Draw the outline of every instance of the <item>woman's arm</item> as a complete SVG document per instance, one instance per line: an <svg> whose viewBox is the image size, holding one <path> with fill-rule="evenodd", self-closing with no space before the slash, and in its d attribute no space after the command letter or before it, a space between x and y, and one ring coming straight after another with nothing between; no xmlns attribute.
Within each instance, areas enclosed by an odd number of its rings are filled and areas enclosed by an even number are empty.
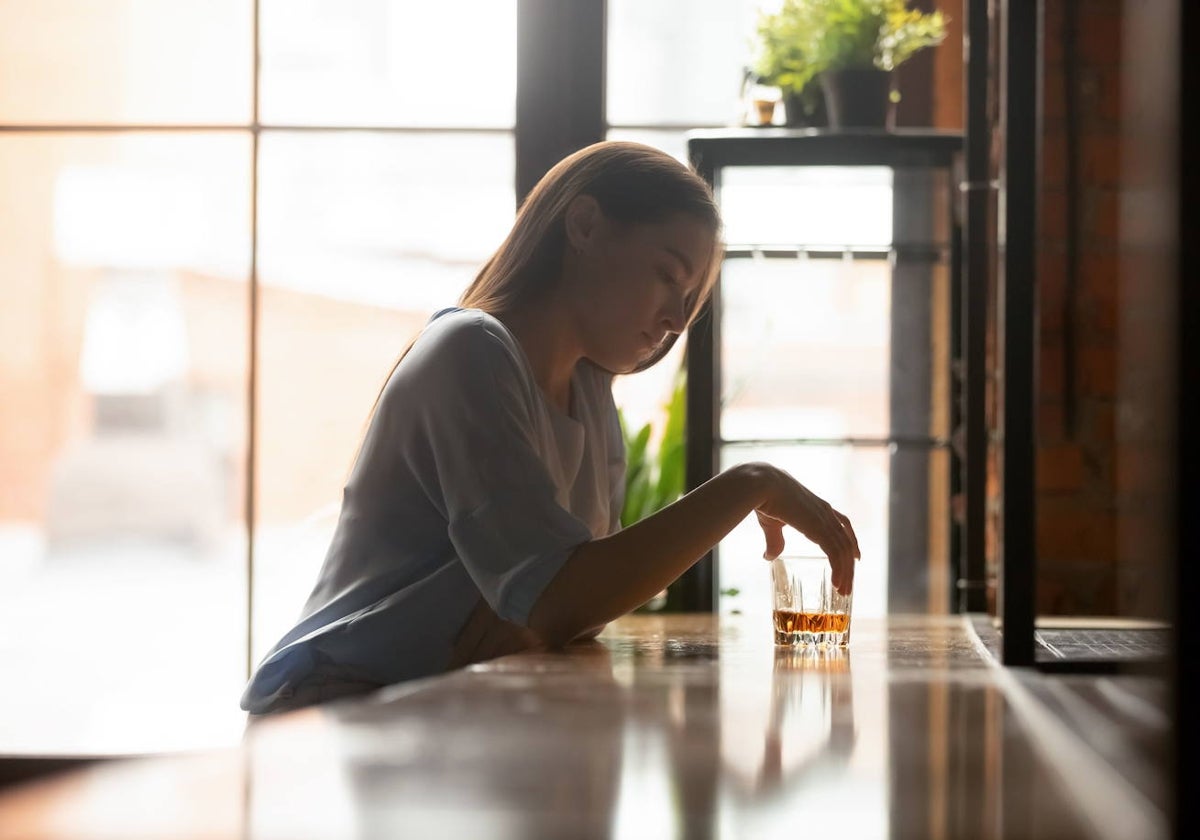
<svg viewBox="0 0 1200 840"><path fill-rule="evenodd" d="M607 624L603 624L588 628L572 638L571 642L579 642L588 641L596 639L601 632L606 628Z"/></svg>
<svg viewBox="0 0 1200 840"><path fill-rule="evenodd" d="M776 556L783 548L782 526L791 525L823 548L831 561L834 587L848 591L852 586L854 561L860 554L850 521L783 471L766 464L754 463L736 466L720 474L667 507L616 534L580 545L544 590L529 615L528 626L550 645L564 644L586 629L607 623L641 605L681 575L751 512L756 512L767 539L767 556Z"/></svg>

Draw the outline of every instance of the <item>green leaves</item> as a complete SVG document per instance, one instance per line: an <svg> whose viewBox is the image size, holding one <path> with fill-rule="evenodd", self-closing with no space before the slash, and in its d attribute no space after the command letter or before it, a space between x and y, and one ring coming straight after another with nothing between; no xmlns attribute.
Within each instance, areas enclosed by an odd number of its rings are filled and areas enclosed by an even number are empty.
<svg viewBox="0 0 1200 840"><path fill-rule="evenodd" d="M625 487L625 497L621 515L621 526L625 527L639 520L650 490L652 464L646 460L646 450L652 430L651 423L646 423L631 438L623 413L618 411L626 441L626 459L627 465Z"/></svg>
<svg viewBox="0 0 1200 840"><path fill-rule="evenodd" d="M813 42L812 23L803 0L785 0L780 10L775 14L760 13L757 21L754 70L765 83L776 85L784 91L802 92L815 77L819 69L809 54Z"/></svg>
<svg viewBox="0 0 1200 840"><path fill-rule="evenodd" d="M894 69L920 50L941 43L946 34L945 19L941 11L924 14L919 11L906 9L903 0L890 0L888 14L888 21L878 43L882 69Z"/></svg>
<svg viewBox="0 0 1200 840"><path fill-rule="evenodd" d="M875 67L888 71L893 70L921 49L941 43L945 36L945 18L940 11L926 13L908 8L908 0L785 0L776 14L760 13L756 31L755 70L763 80L786 90L800 92L822 72L850 67Z"/></svg>
<svg viewBox="0 0 1200 840"><path fill-rule="evenodd" d="M686 369L681 367L677 373L666 410L661 436L654 450L649 447L654 426L648 422L635 431L629 429L623 412L618 411L626 443L626 476L625 499L621 515L621 526L627 527L677 500L684 492L686 458Z"/></svg>
<svg viewBox="0 0 1200 840"><path fill-rule="evenodd" d="M823 71L858 66L872 66L876 64L876 45L886 22L885 0L809 0L805 5L809 7L814 20L815 44L811 52L814 61Z"/></svg>

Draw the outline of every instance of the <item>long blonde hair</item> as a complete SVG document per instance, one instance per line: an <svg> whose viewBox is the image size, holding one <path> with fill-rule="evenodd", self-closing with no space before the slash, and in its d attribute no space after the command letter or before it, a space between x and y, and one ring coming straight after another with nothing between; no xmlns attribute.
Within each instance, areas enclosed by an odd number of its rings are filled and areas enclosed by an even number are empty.
<svg viewBox="0 0 1200 840"><path fill-rule="evenodd" d="M564 158L542 177L522 203L508 235L461 296L458 305L500 315L546 291L560 276L566 243L565 210L578 195L593 197L607 218L620 224L646 224L664 221L678 213L688 213L711 226L714 236L714 249L700 285L686 309L688 325L699 315L711 293L721 260L720 238L721 220L711 189L701 177L667 153L647 145L621 141L603 141L584 148ZM644 370L663 358L677 339L672 334L636 371ZM416 339L398 357L375 400L370 416L374 414L386 385Z"/></svg>
<svg viewBox="0 0 1200 840"><path fill-rule="evenodd" d="M535 296L558 278L566 245L565 214L570 203L581 194L593 197L607 218L620 224L641 224L661 222L678 213L687 213L710 225L717 242L721 226L719 211L707 182L670 155L652 147L632 142L606 141L591 145L566 157L548 171L524 200L509 234L461 297L458 305L498 315ZM719 256L716 247L703 280L688 307L687 320L690 324L702 309L716 279ZM637 369L643 370L661 359L674 343L674 336Z"/></svg>

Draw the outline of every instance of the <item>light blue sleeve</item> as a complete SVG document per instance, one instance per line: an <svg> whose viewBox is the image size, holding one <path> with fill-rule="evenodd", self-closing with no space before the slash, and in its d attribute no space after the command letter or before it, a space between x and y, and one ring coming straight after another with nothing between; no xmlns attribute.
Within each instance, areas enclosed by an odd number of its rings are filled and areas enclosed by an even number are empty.
<svg viewBox="0 0 1200 840"><path fill-rule="evenodd" d="M445 515L449 538L457 556L492 609L504 620L525 626L535 601L575 548L593 538L586 524L559 504L558 492L534 443L534 416L538 397L511 347L476 318L439 319L410 353L397 394L409 395L406 416L416 420L405 432L404 451L427 494Z"/></svg>

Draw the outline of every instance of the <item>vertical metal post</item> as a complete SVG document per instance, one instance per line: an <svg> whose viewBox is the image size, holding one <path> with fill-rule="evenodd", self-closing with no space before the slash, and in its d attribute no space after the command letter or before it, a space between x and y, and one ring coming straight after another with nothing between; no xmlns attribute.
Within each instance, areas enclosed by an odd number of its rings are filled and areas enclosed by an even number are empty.
<svg viewBox="0 0 1200 840"><path fill-rule="evenodd" d="M933 184L941 170L933 167L894 167L892 201L893 211L890 324L891 330L889 370L889 438L929 437L932 423L932 335L933 256L914 252L910 245L935 241ZM928 445L910 446L893 442L889 446L889 485L888 522L902 524L887 530L888 562L887 606L891 613L923 613L929 608L929 495L913 489L929 487L932 448Z"/></svg>
<svg viewBox="0 0 1200 840"><path fill-rule="evenodd" d="M1003 184L1001 331L1003 351L1003 451L1002 490L1003 520L1003 572L1000 609L1003 621L1002 658L1005 665L1024 666L1033 665L1033 632L1036 592L1034 475L1037 338L1035 314L1035 237L1037 213L1038 151L1040 128L1041 1L1011 0L1004 4L1003 22L1005 153Z"/></svg>
<svg viewBox="0 0 1200 840"><path fill-rule="evenodd" d="M518 205L546 171L568 154L603 139L606 131L605 84L605 38L606 0L575 0L566 4L557 0L517 0L517 91L515 137L516 159L516 194Z"/></svg>
<svg viewBox="0 0 1200 840"><path fill-rule="evenodd" d="M685 490L690 491L715 476L719 469L720 368L719 363L720 288L722 281L718 278L707 308L688 329L686 352L687 378L687 416ZM668 610L713 612L716 608L716 548L708 552L675 583L678 594L669 593ZM694 168L715 190L719 190L719 175L716 168L689 151Z"/></svg>
<svg viewBox="0 0 1200 840"><path fill-rule="evenodd" d="M962 539L962 564L958 586L960 612L981 612L987 609L986 526L987 427L985 406L987 381L986 342L988 297L989 247L988 210L993 191L989 176L990 131L988 121L988 86L989 0L968 0L966 10L965 154L964 159L965 176L962 191L964 222L964 263L961 275L962 384L962 415L964 446L963 484L964 520Z"/></svg>

